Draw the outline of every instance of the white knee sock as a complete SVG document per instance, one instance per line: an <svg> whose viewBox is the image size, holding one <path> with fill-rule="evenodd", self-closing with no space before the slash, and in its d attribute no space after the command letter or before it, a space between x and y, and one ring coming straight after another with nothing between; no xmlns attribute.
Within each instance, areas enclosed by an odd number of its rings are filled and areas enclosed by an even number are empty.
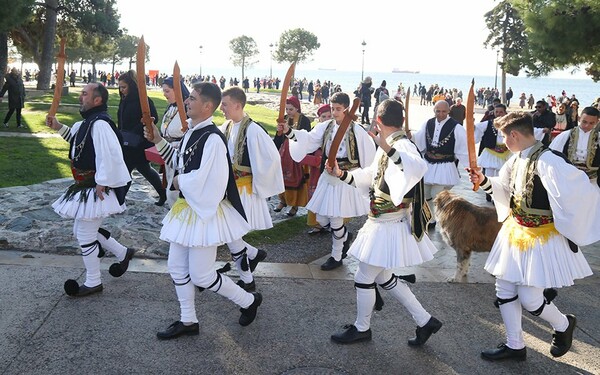
<svg viewBox="0 0 600 375"><path fill-rule="evenodd" d="M357 302L357 315L356 320L354 324L358 331L362 332L367 331L370 327L370 321L373 311L375 303L376 297L375 289L356 288Z"/></svg>
<svg viewBox="0 0 600 375"><path fill-rule="evenodd" d="M542 319L550 323L554 330L560 332L564 332L568 327L569 322L566 316L560 312L556 306L552 303L545 306L542 312L539 316Z"/></svg>
<svg viewBox="0 0 600 375"><path fill-rule="evenodd" d="M518 299L517 300L499 305L500 312L506 329L507 347L517 350L525 348L525 344L523 336L522 323L522 306Z"/></svg>
<svg viewBox="0 0 600 375"><path fill-rule="evenodd" d="M254 301L254 297L252 294L245 291L240 287L233 282L228 276L221 274L221 281L214 286L209 289L214 292L227 298L236 304L243 308L249 307Z"/></svg>
<svg viewBox="0 0 600 375"><path fill-rule="evenodd" d="M183 285L175 285L176 292L180 306L181 314L180 318L181 322L190 322L197 323L198 321L196 314L195 305L195 297L196 289L193 283L189 282Z"/></svg>
<svg viewBox="0 0 600 375"><path fill-rule="evenodd" d="M118 260L121 261L125 259L127 248L114 239L111 235L107 240L102 234L98 233L97 238L104 250L108 251L115 255Z"/></svg>
<svg viewBox="0 0 600 375"><path fill-rule="evenodd" d="M86 280L84 285L88 287L93 287L97 286L101 284L100 258L98 258L99 250L99 245L95 242L88 246L82 246L82 256L84 264L86 268Z"/></svg>
<svg viewBox="0 0 600 375"><path fill-rule="evenodd" d="M416 298L408 286L403 282L399 280L396 286L388 291L401 303L402 303L409 312L416 323L419 327L423 327L430 320L431 316L422 306Z"/></svg>
<svg viewBox="0 0 600 375"><path fill-rule="evenodd" d="M249 256L245 241L240 239L227 244L230 251L234 260L240 278L244 283L248 284L253 281L253 276L249 268L248 262ZM247 266L248 266L246 271L242 271L242 262L245 261ZM238 253L245 249L246 249L246 257L243 256L243 254L237 255L233 255Z"/></svg>

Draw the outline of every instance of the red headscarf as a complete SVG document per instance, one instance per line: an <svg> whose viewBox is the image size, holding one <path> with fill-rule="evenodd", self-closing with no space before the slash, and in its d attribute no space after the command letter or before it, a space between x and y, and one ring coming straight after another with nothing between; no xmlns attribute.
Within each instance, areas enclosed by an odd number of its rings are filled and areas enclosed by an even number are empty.
<svg viewBox="0 0 600 375"><path fill-rule="evenodd" d="M321 106L320 106L317 111L317 116L322 116L320 115L326 112L331 112L331 106L329 104L325 104Z"/></svg>
<svg viewBox="0 0 600 375"><path fill-rule="evenodd" d="M286 104L290 104L295 107L298 111L299 112L301 112L301 108L300 103L298 98L294 96L291 96L286 99Z"/></svg>

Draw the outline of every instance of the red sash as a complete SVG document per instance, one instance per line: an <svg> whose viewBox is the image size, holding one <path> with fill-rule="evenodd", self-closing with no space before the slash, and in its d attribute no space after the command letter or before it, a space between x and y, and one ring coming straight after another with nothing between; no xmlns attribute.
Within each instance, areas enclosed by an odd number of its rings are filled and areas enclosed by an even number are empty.
<svg viewBox="0 0 600 375"><path fill-rule="evenodd" d="M281 159L282 170L283 174L284 184L286 188L299 188L304 182L304 174L302 165L294 161L291 156L289 150L289 142L286 138L279 151Z"/></svg>

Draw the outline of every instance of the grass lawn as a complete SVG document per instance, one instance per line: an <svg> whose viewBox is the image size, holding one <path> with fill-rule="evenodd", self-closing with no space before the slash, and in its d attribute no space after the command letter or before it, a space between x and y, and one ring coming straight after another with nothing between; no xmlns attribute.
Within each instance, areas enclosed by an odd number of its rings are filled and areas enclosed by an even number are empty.
<svg viewBox="0 0 600 375"><path fill-rule="evenodd" d="M71 176L70 163L68 156L68 143L59 138L34 138L0 137L0 187L20 186L38 183L52 179ZM22 114L25 127L20 129L16 129L16 122L14 113L9 123L9 128L0 127L0 132L39 133L54 133L45 124L45 118L52 100L52 93L48 92L34 98L27 99ZM62 98L57 117L60 122L69 125L81 120L79 112L79 99L80 88L71 88L70 92ZM247 105L245 109L251 118L265 127L272 136L275 135L277 112L261 106ZM153 101L160 117L164 112L168 104L160 90L148 90L148 95ZM119 99L117 88L109 88L109 113L116 122ZM214 122L220 126L225 120L221 112L217 110L214 116ZM7 100L0 103L0 116L4 116L8 109Z"/></svg>

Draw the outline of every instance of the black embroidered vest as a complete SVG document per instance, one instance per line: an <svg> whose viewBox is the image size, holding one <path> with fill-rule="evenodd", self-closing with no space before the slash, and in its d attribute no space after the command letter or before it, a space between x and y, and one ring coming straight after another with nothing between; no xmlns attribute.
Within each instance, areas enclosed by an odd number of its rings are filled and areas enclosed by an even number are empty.
<svg viewBox="0 0 600 375"><path fill-rule="evenodd" d="M498 130L495 129L493 125L493 119L488 120L488 124L480 142L479 153L480 156L485 148L495 149L497 142L497 134Z"/></svg>
<svg viewBox="0 0 600 375"><path fill-rule="evenodd" d="M424 158L430 163L434 164L438 163L453 162L456 160L454 152L455 142L454 128L458 123L450 117L442 127L440 133L438 146L432 146L432 141L435 129L435 118L431 118L426 125L426 150Z"/></svg>
<svg viewBox="0 0 600 375"><path fill-rule="evenodd" d="M103 120L107 122L118 137L120 145L122 142L122 137L115 124L107 113L103 111L97 113L93 113L86 118L81 124L76 134L71 140L70 151L75 147L75 152L69 152L69 158L72 159L72 163L74 167L80 170L95 170L96 168L95 160L96 156L93 139L91 133L93 124L98 120Z"/></svg>
<svg viewBox="0 0 600 375"><path fill-rule="evenodd" d="M217 134L221 139L227 149L227 141L225 137L214 123L192 132L186 144L185 149L180 151L183 152L183 160L184 168L183 173L187 173L200 168L202 161L204 147L206 142L211 134ZM230 160L229 152L227 151L227 155L229 174L225 194L223 199L228 199L233 206L245 220L247 220L245 212L241 202L238 190L236 184ZM180 190L179 197L186 199Z"/></svg>

